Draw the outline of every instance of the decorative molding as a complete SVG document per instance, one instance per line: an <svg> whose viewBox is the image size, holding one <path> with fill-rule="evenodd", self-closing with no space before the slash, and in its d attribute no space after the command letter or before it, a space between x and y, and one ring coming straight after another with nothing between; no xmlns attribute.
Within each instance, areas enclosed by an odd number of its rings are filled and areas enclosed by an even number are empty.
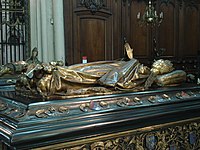
<svg viewBox="0 0 200 150"><path fill-rule="evenodd" d="M113 136L114 138L107 139L104 137L106 139L100 139L96 141L91 141L91 143L86 143L84 144L71 147L66 147L66 149L71 150L75 150L73 149L79 150L86 149L102 149L106 150L113 149L138 149L136 150L154 149L158 150L165 149L170 149L168 150L177 149L199 149L200 147L200 140L199 142L200 134L200 123L198 122L191 122L193 123L189 123L181 125L177 125L169 127L164 127L156 128L156 130L155 130L154 126L145 128L140 131L131 134L127 132L127 134L123 136L115 137L114 133ZM154 130L150 131L148 131L152 129Z"/></svg>
<svg viewBox="0 0 200 150"><path fill-rule="evenodd" d="M96 100L92 100L76 104L77 103L65 104L66 105L58 104L49 104L41 106L40 105L32 107L28 107L19 102L12 103L8 101L2 99L2 101L0 98L0 115L2 114L8 116L17 120L27 120L38 119L54 118L60 116L69 116L72 114L69 112L75 112L79 114L84 113L98 111L117 109L124 108L132 108L140 106L144 106L148 104L148 106L161 104L175 102L182 100L192 99L197 97L200 96L200 92L199 89L195 89L191 90L187 90L189 91L185 92L182 90L178 91L172 95L170 94L166 94L165 92L157 93L152 93L151 95L147 95L141 96L142 95L127 96L111 98L107 99L108 98L104 98ZM1 95L5 95L9 97L13 98L12 92L6 92ZM25 97L23 98L27 98L29 97ZM16 95L19 96L21 95Z"/></svg>
<svg viewBox="0 0 200 150"><path fill-rule="evenodd" d="M175 6L175 4L173 0L161 0L160 5L163 4L168 5L171 4L174 8Z"/></svg>
<svg viewBox="0 0 200 150"><path fill-rule="evenodd" d="M92 14L96 13L98 11L104 7L105 5L105 4L104 0L80 0L80 4L83 6L84 6L91 11Z"/></svg>
<svg viewBox="0 0 200 150"><path fill-rule="evenodd" d="M116 149L114 150L122 149L131 150L129 149L138 150L172 150L181 149L185 150L198 149L200 148L200 120L199 116L198 118L194 118L175 122L171 122L163 124L155 125L136 129L132 130L125 131L104 135L100 135L96 137L86 138L74 141L56 144L38 148L33 150L49 149L72 150L97 150L95 149L103 150L107 150Z"/></svg>

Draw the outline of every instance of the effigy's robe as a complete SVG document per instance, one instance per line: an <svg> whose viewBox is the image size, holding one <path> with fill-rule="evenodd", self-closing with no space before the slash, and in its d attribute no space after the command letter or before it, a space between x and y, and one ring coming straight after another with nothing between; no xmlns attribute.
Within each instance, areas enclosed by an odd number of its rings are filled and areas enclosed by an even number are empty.
<svg viewBox="0 0 200 150"><path fill-rule="evenodd" d="M86 89L91 91L91 90L95 91L100 90L100 92L105 91L106 91L105 88L99 88L100 85L107 87L114 87L114 88L118 87L122 89L132 89L140 85L145 82L146 78L148 77L150 73L150 69L147 68L140 64L137 59L133 59L127 62L121 61L112 62L114 61L105 61L93 63L77 65L74 65L66 68L64 67L57 66L56 68L57 69L52 72L51 85L49 91L51 94L55 94L57 92L65 92L75 90L83 91L86 87ZM73 91L76 92L78 91Z"/></svg>
<svg viewBox="0 0 200 150"><path fill-rule="evenodd" d="M68 95L89 94L108 93L112 92L116 90L127 90L144 89L144 84L150 73L150 69L147 67L140 64L138 60L132 58L129 62L121 61L103 61L91 63L74 65L68 67L58 66L54 66L42 64L41 67L37 63L37 67L32 66L32 68L41 69L39 72L42 72L42 77L38 78L38 71L33 71L28 68L29 72L34 73L34 75L28 75L31 73L25 73L29 78L27 81L23 79L23 81L19 81L16 87L17 91L24 89L20 87L24 81L29 82L26 86L22 86L28 89L32 89L32 91L39 92L40 95L46 96L58 94L61 95ZM51 71L49 71L49 67Z"/></svg>
<svg viewBox="0 0 200 150"><path fill-rule="evenodd" d="M126 88L129 89L133 88L138 85L144 83L146 78L148 77L150 73L150 69L147 68L140 64L138 60L134 59L131 60L127 62L120 61L118 62L101 62L103 63L98 62L98 64L88 64L85 66L78 66L81 68L71 67L67 68L59 67L53 75L57 81L56 83L60 86L57 87L61 87L62 80L64 80L70 82L84 84L100 84L106 86L114 87L118 86L122 88Z"/></svg>
<svg viewBox="0 0 200 150"><path fill-rule="evenodd" d="M59 66L58 70L62 70L63 74L66 78L66 80L77 83L88 84L94 84L99 83L96 81L108 72L112 70L121 68L122 67L127 63L123 61L101 61L99 62L95 62L91 63L74 65L66 68L60 67Z"/></svg>
<svg viewBox="0 0 200 150"><path fill-rule="evenodd" d="M82 88L94 87L98 85L98 81L103 75L112 70L115 68L119 68L125 64L125 62L121 61L100 61L102 62L98 62L83 64L75 65L68 67L66 67L56 66L56 68L52 73L51 86L50 90L51 93L55 93L57 91L63 91L64 89L65 93L67 90L76 90Z"/></svg>
<svg viewBox="0 0 200 150"><path fill-rule="evenodd" d="M101 62L96 62L84 64L80 64L74 65L68 67L58 66L54 66L50 74L45 72L42 78L37 81L33 81L33 83L37 83L31 87L35 87L38 92L42 95L44 95L44 96L57 94L62 95L72 95L85 94L89 94L97 92L102 93L106 93L111 92L110 90L99 85L99 84L98 80L105 74L109 71L114 69L115 68L121 68L127 62L121 61L99 61ZM49 67L52 65L44 65L43 63L43 70L45 70L45 67ZM20 84L17 85L21 86ZM20 88L16 88L19 89L20 91ZM34 77L33 80L35 80Z"/></svg>
<svg viewBox="0 0 200 150"><path fill-rule="evenodd" d="M150 71L149 68L145 67L141 64L140 64L138 60L134 59L132 59L125 64L125 65L120 68L116 68L108 72L99 79L100 84L108 86L117 87L125 89L132 89L138 86L139 86L145 82L147 77L150 75Z"/></svg>

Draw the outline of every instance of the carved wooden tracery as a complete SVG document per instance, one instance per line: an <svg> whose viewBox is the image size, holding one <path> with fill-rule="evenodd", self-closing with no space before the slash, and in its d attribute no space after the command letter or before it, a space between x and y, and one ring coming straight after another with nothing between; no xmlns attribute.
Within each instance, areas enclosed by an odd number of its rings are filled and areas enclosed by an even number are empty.
<svg viewBox="0 0 200 150"><path fill-rule="evenodd" d="M104 1L105 0L80 0L80 4L84 6L88 9L93 13L94 13L99 10L103 8L105 6Z"/></svg>

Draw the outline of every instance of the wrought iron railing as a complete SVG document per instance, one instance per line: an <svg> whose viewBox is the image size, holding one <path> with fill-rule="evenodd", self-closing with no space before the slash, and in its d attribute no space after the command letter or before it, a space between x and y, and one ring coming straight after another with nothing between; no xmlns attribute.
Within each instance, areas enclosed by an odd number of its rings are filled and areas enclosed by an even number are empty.
<svg viewBox="0 0 200 150"><path fill-rule="evenodd" d="M15 61L22 60L26 59L28 57L29 53L28 49L29 49L29 28L29 1L27 0L0 0L0 65Z"/></svg>

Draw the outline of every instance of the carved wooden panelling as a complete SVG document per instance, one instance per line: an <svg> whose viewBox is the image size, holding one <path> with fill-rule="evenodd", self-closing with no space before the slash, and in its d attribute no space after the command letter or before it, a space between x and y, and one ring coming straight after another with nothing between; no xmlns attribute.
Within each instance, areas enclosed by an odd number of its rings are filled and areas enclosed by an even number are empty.
<svg viewBox="0 0 200 150"><path fill-rule="evenodd" d="M88 62L103 60L111 60L121 58L124 56L124 50L123 46L125 37L128 42L133 49L134 57L138 59L143 63L151 64L153 60L161 58L173 60L173 61L181 66L185 64L185 59L188 61L194 61L197 57L197 53L200 49L200 30L199 26L200 22L200 4L195 0L190 1L188 0L157 0L153 1L157 13L163 12L164 15L162 23L158 26L148 26L144 25L142 26L138 23L137 16L139 11L143 16L147 2L144 0L101 0L95 1L91 0L70 0L68 1L64 1L65 21L66 53L66 60L69 64L80 63L83 55L88 57ZM155 51L164 52L158 57L154 57L157 55ZM195 67L195 64L191 65Z"/></svg>
<svg viewBox="0 0 200 150"><path fill-rule="evenodd" d="M129 22L129 24L127 27L127 34L129 34L130 38L130 40L129 41L133 48L134 52L134 57L141 59L148 59L149 51L149 41L148 41L150 34L150 28L146 26L143 26L139 24L136 18L138 12L139 12L143 13L145 9L146 4L143 2L139 3L135 1L133 3L132 1L130 8L127 9L128 10L130 9L130 13L129 11L127 15L128 17L127 22Z"/></svg>
<svg viewBox="0 0 200 150"><path fill-rule="evenodd" d="M158 46L157 44L157 49L163 49L163 55L169 57L176 57L176 51L177 47L176 44L176 40L178 36L177 27L177 19L176 17L178 12L176 10L175 5L172 4L174 3L167 3L169 4L164 3L160 3L159 11L160 11L164 13L164 17L162 22L160 26L158 27L157 28L156 32L157 36L157 40ZM155 36L156 38L156 35Z"/></svg>
<svg viewBox="0 0 200 150"><path fill-rule="evenodd" d="M97 60L102 60L106 59L107 55L107 49L111 49L111 45L108 47L106 47L106 37L110 35L105 34L109 27L106 22L106 20L102 19L103 20L96 18L87 18L81 17L83 18L79 18L79 23L77 24L79 29L77 32L78 37L77 38L77 49L75 49L75 51L77 54L76 60L74 61L78 62L80 61L82 56L87 56L87 58L89 62ZM110 39L112 38L111 36Z"/></svg>
<svg viewBox="0 0 200 150"><path fill-rule="evenodd" d="M199 36L200 38L199 31L199 14L198 9L197 9L194 7L187 7L185 8L184 21L184 31L182 32L186 33L184 35L184 46L182 50L184 53L184 57L189 57L198 55L197 54L198 49L199 51Z"/></svg>
<svg viewBox="0 0 200 150"><path fill-rule="evenodd" d="M69 0L71 1L64 1L64 7L66 8L65 19L70 21L65 21L66 31L65 30L66 36L66 43L67 51L66 49L67 57L67 61L69 64L80 63L83 56L87 56L88 62L104 60L110 60L116 58L116 55L122 55L117 48L118 46L116 43L121 41L119 39L121 38L118 33L119 33L121 26L113 22L118 22L119 17L121 13L113 13L113 11L118 12L119 8L118 7L119 2L109 0L105 1L97 1L100 3L94 3L90 1L85 0L79 0L75 1ZM68 26L69 23L73 24Z"/></svg>

